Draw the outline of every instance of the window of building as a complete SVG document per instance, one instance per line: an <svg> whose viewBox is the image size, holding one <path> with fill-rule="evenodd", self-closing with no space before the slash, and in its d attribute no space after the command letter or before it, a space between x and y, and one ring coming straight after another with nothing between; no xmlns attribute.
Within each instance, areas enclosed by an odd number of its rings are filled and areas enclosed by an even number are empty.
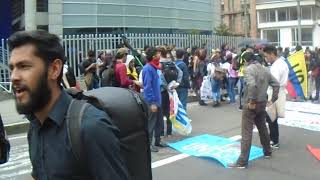
<svg viewBox="0 0 320 180"><path fill-rule="evenodd" d="M301 31L301 40L302 46L312 46L313 44L313 29L311 28L302 28ZM294 46L298 45L298 29L296 28L294 28L290 31L292 31L292 45Z"/></svg>
<svg viewBox="0 0 320 180"><path fill-rule="evenodd" d="M260 11L259 12L259 23L263 23L268 22L267 19L267 10L262 10Z"/></svg>
<svg viewBox="0 0 320 180"><path fill-rule="evenodd" d="M286 8L282 8L277 10L278 14L278 21L287 21L288 19L287 14L288 16L287 9Z"/></svg>
<svg viewBox="0 0 320 180"><path fill-rule="evenodd" d="M301 9L301 18L304 19L308 20L312 19L312 7L310 6L303 6Z"/></svg>
<svg viewBox="0 0 320 180"><path fill-rule="evenodd" d="M289 19L290 21L295 20L299 19L298 18L297 12L297 8L295 7L291 7L287 10L289 10Z"/></svg>
<svg viewBox="0 0 320 180"><path fill-rule="evenodd" d="M37 0L36 4L37 8L37 12L48 12L48 0Z"/></svg>
<svg viewBox="0 0 320 180"><path fill-rule="evenodd" d="M228 0L228 9L230 12L234 11L234 5L235 7L234 2L236 0Z"/></svg>
<svg viewBox="0 0 320 180"><path fill-rule="evenodd" d="M280 44L280 42L279 29L275 29L271 30L263 30L263 39L265 39L272 43L275 46L279 46Z"/></svg>
<svg viewBox="0 0 320 180"><path fill-rule="evenodd" d="M259 23L272 22L276 22L276 14L274 9L269 9L271 10L265 10L259 11Z"/></svg>

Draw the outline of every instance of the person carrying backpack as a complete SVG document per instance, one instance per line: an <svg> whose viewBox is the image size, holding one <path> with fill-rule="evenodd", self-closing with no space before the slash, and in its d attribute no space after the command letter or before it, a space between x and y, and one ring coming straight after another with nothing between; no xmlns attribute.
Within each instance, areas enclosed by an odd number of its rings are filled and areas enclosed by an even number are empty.
<svg viewBox="0 0 320 180"><path fill-rule="evenodd" d="M186 109L187 103L188 91L190 87L190 82L189 78L190 78L189 74L188 67L183 60L185 55L186 55L184 50L182 49L177 49L176 51L176 55L177 59L175 62L176 65L182 70L183 74L182 80L178 88L177 87L177 92L179 99L181 102L185 110L188 110Z"/></svg>
<svg viewBox="0 0 320 180"><path fill-rule="evenodd" d="M169 118L170 110L170 106L168 90L168 84L172 82L172 81L176 81L177 83L181 83L183 73L179 67L173 62L171 53L167 49L165 46L162 46L157 49L160 53L160 57L161 71L162 73L160 78L161 80L161 95L162 109L161 107L162 112L162 116L166 117L167 128L166 135L172 135L172 124ZM164 135L164 128L162 128L162 133L160 134ZM178 86L173 87L177 89ZM161 144L158 146L162 146ZM163 124L162 127L164 126Z"/></svg>
<svg viewBox="0 0 320 180"><path fill-rule="evenodd" d="M82 126L67 127L77 122L75 117L67 116L69 107L73 100L61 86L64 61L64 50L60 43L60 39L56 35L40 30L34 31L22 31L12 34L8 41L10 52L11 81L15 97L17 113L21 114L25 114L30 123L30 128L28 132L29 153L32 166L32 178L39 180L46 179L93 180L125 180L130 179L127 166L123 156L119 138L118 139L119 129L112 123L118 119L113 119L104 111L100 110L92 105L88 104L83 108L78 109L82 118L80 120ZM75 150L69 133L70 129L79 131L77 144L82 146L82 158L78 159L74 154ZM73 120L67 122L68 118Z"/></svg>

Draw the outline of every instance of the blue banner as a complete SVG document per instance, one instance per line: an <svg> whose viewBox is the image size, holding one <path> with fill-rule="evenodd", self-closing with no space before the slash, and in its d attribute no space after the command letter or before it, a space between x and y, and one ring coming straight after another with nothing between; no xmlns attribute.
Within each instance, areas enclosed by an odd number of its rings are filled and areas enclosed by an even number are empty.
<svg viewBox="0 0 320 180"><path fill-rule="evenodd" d="M230 139L206 134L190 138L174 143L170 143L169 146L183 153L193 156L209 158L213 158L219 162L225 167L227 168L228 164L236 162L240 154L240 142L234 141ZM253 145L251 148L249 160L253 160L263 156L263 152L262 148L259 148Z"/></svg>

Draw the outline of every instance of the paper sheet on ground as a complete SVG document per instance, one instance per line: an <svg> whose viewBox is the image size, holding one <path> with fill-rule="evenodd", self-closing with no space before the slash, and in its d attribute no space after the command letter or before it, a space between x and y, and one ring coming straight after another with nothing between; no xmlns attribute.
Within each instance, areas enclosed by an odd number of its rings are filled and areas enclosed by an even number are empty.
<svg viewBox="0 0 320 180"><path fill-rule="evenodd" d="M240 154L240 142L234 141L227 138L216 136L206 134L190 138L174 143L169 144L169 146L183 153L194 156L201 157L212 158L216 160L221 163L225 168L231 163L235 163L238 158ZM263 156L263 149L253 146L252 145L249 160L252 160Z"/></svg>
<svg viewBox="0 0 320 180"><path fill-rule="evenodd" d="M318 104L313 104L309 102L287 102L286 105L286 114L285 118L279 118L278 122L280 123L278 124L294 127L301 128L314 131L320 131L320 105Z"/></svg>

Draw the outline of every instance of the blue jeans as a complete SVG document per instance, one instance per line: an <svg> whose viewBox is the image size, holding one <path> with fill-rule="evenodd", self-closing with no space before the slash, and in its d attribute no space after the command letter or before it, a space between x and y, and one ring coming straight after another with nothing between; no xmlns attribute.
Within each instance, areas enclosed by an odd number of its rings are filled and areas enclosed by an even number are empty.
<svg viewBox="0 0 320 180"><path fill-rule="evenodd" d="M221 89L221 80L217 80L211 79L212 88L213 96L213 101L220 102L221 98L220 87Z"/></svg>
<svg viewBox="0 0 320 180"><path fill-rule="evenodd" d="M95 77L92 79L92 82L90 86L86 88L88 89L86 90L98 89L99 87L99 79Z"/></svg>
<svg viewBox="0 0 320 180"><path fill-rule="evenodd" d="M235 97L235 90L234 92L235 85L237 81L237 78L235 78L229 77L228 80L228 85L227 87L228 95L230 99L230 103L234 103L236 102Z"/></svg>
<svg viewBox="0 0 320 180"><path fill-rule="evenodd" d="M177 88L177 93L180 101L184 109L187 110L186 108L187 104L188 90L188 88Z"/></svg>
<svg viewBox="0 0 320 180"><path fill-rule="evenodd" d="M242 109L243 105L243 101L244 89L244 77L241 77L239 78L240 82L240 92L239 96L240 106L239 108Z"/></svg>

